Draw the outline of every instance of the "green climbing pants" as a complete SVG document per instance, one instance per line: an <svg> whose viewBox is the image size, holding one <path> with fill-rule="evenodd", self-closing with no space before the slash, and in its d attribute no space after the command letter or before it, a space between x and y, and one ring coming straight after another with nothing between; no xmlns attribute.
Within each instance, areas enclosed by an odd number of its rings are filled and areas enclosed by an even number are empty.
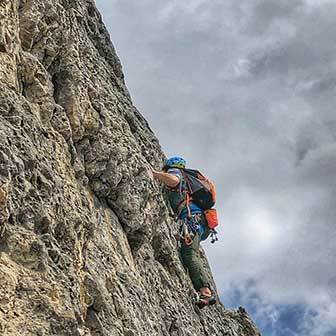
<svg viewBox="0 0 336 336"><path fill-rule="evenodd" d="M189 271L189 275L196 291L203 287L209 287L209 281L205 272L205 271L200 254L199 247L200 249L200 235L197 231L194 237L192 244L188 246L182 239L181 243L182 245L180 251L181 259L185 268Z"/></svg>

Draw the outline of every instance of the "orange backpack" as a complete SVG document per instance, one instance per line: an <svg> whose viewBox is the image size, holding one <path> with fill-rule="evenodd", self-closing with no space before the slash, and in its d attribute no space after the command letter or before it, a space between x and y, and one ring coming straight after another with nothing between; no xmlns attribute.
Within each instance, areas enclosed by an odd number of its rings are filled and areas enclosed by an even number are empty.
<svg viewBox="0 0 336 336"><path fill-rule="evenodd" d="M193 203L194 203L203 210L207 210L211 209L214 205L216 200L216 196L215 185L207 178L197 170L189 169L181 169L183 176L185 179L188 191L192 199Z"/></svg>
<svg viewBox="0 0 336 336"><path fill-rule="evenodd" d="M216 201L216 192L214 183L212 182L197 170L189 169L181 169L182 174L186 182L187 191L187 197L186 202L188 208L190 212L189 204L191 201L203 210L211 236L211 244L218 240L217 236L217 232L215 229L219 224L217 213L216 209L212 208Z"/></svg>

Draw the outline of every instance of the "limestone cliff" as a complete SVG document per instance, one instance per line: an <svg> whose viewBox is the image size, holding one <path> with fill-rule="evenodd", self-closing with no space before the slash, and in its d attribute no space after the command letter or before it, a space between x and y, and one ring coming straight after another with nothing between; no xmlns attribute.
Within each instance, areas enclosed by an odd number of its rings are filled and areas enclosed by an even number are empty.
<svg viewBox="0 0 336 336"><path fill-rule="evenodd" d="M253 336L260 335L244 310L235 311L225 310L221 304L199 311L193 307L190 297L191 283L179 260L173 234L176 226L168 213L160 186L150 178L144 168L148 163L159 168L164 158L157 139L132 103L123 79L121 65L99 14L92 0L0 0L0 335L125 335L129 336L150 335L204 335Z"/></svg>

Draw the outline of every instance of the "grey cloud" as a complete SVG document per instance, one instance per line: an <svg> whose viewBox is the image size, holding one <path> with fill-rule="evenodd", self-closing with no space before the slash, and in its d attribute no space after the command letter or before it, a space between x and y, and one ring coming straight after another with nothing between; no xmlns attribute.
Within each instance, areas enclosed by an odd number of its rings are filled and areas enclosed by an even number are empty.
<svg viewBox="0 0 336 336"><path fill-rule="evenodd" d="M252 2L250 10L250 17L248 21L248 32L251 34L263 35L263 34L271 29L273 24L283 21L282 23L292 20L297 18L298 15L304 12L305 8L305 2L302 0L287 0L277 1L261 0Z"/></svg>
<svg viewBox="0 0 336 336"><path fill-rule="evenodd" d="M217 183L222 226L220 244L206 247L221 292L227 296L233 288L254 279L259 296L268 304L303 302L319 310L319 316L333 316L336 321L336 311L328 312L326 306L335 302L336 285L334 273L336 252L335 205L336 128L335 97L336 69L334 39L335 34L336 4L332 1L316 2L305 0L204 1L172 2L153 0L98 0L115 45L124 66L126 81L135 102L156 132L167 155L180 154L186 156L191 166L202 168ZM312 326L311 336L320 330L317 324Z"/></svg>

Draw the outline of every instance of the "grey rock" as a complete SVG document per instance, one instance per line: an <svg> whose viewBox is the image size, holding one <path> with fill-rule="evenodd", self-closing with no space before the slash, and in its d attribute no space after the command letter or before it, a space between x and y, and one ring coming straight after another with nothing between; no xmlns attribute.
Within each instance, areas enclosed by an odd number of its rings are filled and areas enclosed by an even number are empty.
<svg viewBox="0 0 336 336"><path fill-rule="evenodd" d="M226 310L222 304L200 311L193 306L191 299L192 287L179 259L174 235L176 225L169 215L162 189L146 172L146 165L161 167L164 157L157 139L142 116L133 105L124 81L121 65L101 18L92 0L0 0L0 250L0 335L17 335L110 335L209 335L252 336L260 334L246 312Z"/></svg>

